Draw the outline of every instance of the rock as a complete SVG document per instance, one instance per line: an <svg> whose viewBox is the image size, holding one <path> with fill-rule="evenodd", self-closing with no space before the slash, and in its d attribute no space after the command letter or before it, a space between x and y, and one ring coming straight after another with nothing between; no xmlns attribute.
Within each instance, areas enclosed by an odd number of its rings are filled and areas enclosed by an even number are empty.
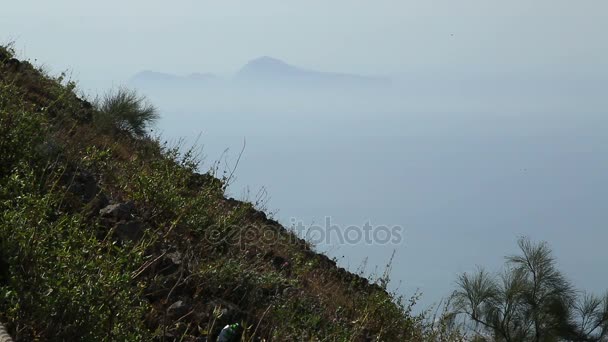
<svg viewBox="0 0 608 342"><path fill-rule="evenodd" d="M279 270L283 269L289 266L289 262L284 258L280 256L274 256L271 261L271 262L276 269Z"/></svg>
<svg viewBox="0 0 608 342"><path fill-rule="evenodd" d="M182 263L182 254L178 251L174 251L176 252L168 253L165 255L170 259L173 264L178 265Z"/></svg>
<svg viewBox="0 0 608 342"><path fill-rule="evenodd" d="M109 205L109 200L107 196L102 192L99 192L96 197L87 204L85 212L86 212L86 217L90 219L99 214L100 210L105 207Z"/></svg>
<svg viewBox="0 0 608 342"><path fill-rule="evenodd" d="M105 218L112 218L117 221L125 220L129 220L132 216L132 215L135 210L135 206L133 202L129 201L130 202L109 205L103 208L99 211L100 215Z"/></svg>
<svg viewBox="0 0 608 342"><path fill-rule="evenodd" d="M185 315L191 310L192 306L187 303L186 301L182 300L178 300L172 304L167 308L167 312L169 316L177 318Z"/></svg>
<svg viewBox="0 0 608 342"><path fill-rule="evenodd" d="M181 257L181 253L177 252L171 252L173 253L168 253L163 256L155 267L155 271L154 272L160 275L168 276L174 274L179 271L181 262L182 262Z"/></svg>
<svg viewBox="0 0 608 342"><path fill-rule="evenodd" d="M201 174L197 173L193 173L190 177L188 181L188 188L201 189L208 186L214 184L221 185L221 181L208 173Z"/></svg>
<svg viewBox="0 0 608 342"><path fill-rule="evenodd" d="M220 310L221 314L221 323L227 324L233 321L239 321L244 314L242 310L235 304L218 298L210 301L208 305L211 312L216 309Z"/></svg>
<svg viewBox="0 0 608 342"><path fill-rule="evenodd" d="M168 307L167 311L169 311L173 310L178 309L184 306L183 301L179 300Z"/></svg>
<svg viewBox="0 0 608 342"><path fill-rule="evenodd" d="M115 229L115 233L120 241L137 241L142 238L144 234L143 223L137 220L131 221L122 221L117 223Z"/></svg>
<svg viewBox="0 0 608 342"><path fill-rule="evenodd" d="M93 105L88 101L80 98L77 98L77 99L80 103L84 109L90 110L93 109Z"/></svg>
<svg viewBox="0 0 608 342"><path fill-rule="evenodd" d="M291 263L287 259L283 257L278 255L274 255L274 252L267 252L264 256L264 260L269 260L270 262L276 270L290 272L291 270Z"/></svg>
<svg viewBox="0 0 608 342"><path fill-rule="evenodd" d="M255 211L252 212L252 219L257 220L268 221L267 215L264 212L255 210Z"/></svg>
<svg viewBox="0 0 608 342"><path fill-rule="evenodd" d="M6 65L16 71L17 71L20 69L21 63L18 59L14 58L10 58L10 59L6 61Z"/></svg>
<svg viewBox="0 0 608 342"><path fill-rule="evenodd" d="M282 293L284 297L290 297L294 296L297 292L298 290L292 287L285 287L287 288L283 289L283 293Z"/></svg>
<svg viewBox="0 0 608 342"><path fill-rule="evenodd" d="M81 198L83 202L88 203L96 196L99 191L97 181L93 174L85 170L79 170L74 173L65 175L64 179L68 184L68 190Z"/></svg>

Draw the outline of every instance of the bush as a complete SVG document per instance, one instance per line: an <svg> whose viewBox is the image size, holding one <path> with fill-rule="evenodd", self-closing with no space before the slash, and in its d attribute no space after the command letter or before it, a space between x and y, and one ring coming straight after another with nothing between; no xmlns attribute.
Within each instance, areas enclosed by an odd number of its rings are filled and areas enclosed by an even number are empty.
<svg viewBox="0 0 608 342"><path fill-rule="evenodd" d="M3 261L6 275L0 279L0 318L12 328L16 340L78 340L91 341L114 340L148 340L148 331L142 319L148 308L141 295L141 291L130 276L142 263L142 251L145 247L138 245L131 248L120 248L109 239L100 241L95 236L95 232L81 215L60 212L59 204L62 200L62 193L52 192L43 195L39 193L35 185L37 176L25 170L10 177L6 188L0 190L1 207L0 224L0 257Z"/></svg>
<svg viewBox="0 0 608 342"><path fill-rule="evenodd" d="M27 160L32 161L36 147L40 145L42 141L44 121L43 117L38 114L23 110L23 105L20 94L17 91L14 86L0 83L0 179L10 173L13 168L20 162Z"/></svg>
<svg viewBox="0 0 608 342"><path fill-rule="evenodd" d="M158 120L159 116L156 108L147 102L146 98L140 95L135 91L124 88L120 88L106 94L101 101L96 103L97 111L94 117L94 121L97 127L106 132L115 132L120 131L127 132L134 135L143 136L146 132L147 128Z"/></svg>

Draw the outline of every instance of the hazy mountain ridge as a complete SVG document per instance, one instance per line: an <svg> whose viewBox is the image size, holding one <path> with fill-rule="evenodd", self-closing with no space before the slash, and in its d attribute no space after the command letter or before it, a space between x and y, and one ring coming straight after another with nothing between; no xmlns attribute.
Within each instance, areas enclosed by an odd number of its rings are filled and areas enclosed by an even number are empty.
<svg viewBox="0 0 608 342"><path fill-rule="evenodd" d="M365 76L354 74L315 71L291 65L283 61L270 57L265 56L253 60L247 63L236 75L235 80L247 82L277 82L286 83L295 82L314 85L334 85L338 86L342 85L379 86L389 84L389 78Z"/></svg>
<svg viewBox="0 0 608 342"><path fill-rule="evenodd" d="M263 56L250 61L240 68L233 76L222 78L212 73L194 73L184 76L147 70L138 73L131 78L129 83L140 86L155 85L168 82L176 85L201 86L215 86L219 85L244 86L262 85L266 86L323 87L385 87L391 84L391 80L385 77L369 76L354 74L316 71L292 65L273 57Z"/></svg>

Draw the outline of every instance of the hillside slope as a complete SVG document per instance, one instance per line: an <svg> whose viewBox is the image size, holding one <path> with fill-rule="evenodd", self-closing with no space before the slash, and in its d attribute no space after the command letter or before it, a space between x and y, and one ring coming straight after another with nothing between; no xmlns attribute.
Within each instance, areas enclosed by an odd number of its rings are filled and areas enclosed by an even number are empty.
<svg viewBox="0 0 608 342"><path fill-rule="evenodd" d="M149 137L135 137L125 132L104 133L94 124L95 106L75 95L73 83L46 75L28 62L15 59L9 49L1 48L0 55L0 318L15 340L164 340L199 341L214 340L223 325L238 322L244 326L242 340L406 341L423 339L420 317L411 317L410 307L381 287L336 266L335 262L313 250L311 246L247 203L224 197L224 180L198 173L198 161L190 154L181 154L178 150Z"/></svg>

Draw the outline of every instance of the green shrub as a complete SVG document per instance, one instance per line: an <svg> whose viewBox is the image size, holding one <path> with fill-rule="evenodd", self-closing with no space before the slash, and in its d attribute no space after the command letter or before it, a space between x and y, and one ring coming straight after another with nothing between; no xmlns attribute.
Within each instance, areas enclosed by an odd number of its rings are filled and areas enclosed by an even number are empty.
<svg viewBox="0 0 608 342"><path fill-rule="evenodd" d="M118 90L108 92L96 105L97 111L94 116L94 122L102 131L111 132L123 131L138 136L144 136L147 128L158 120L159 116L156 108L147 102L146 97L139 95L136 91L123 88L116 89Z"/></svg>
<svg viewBox="0 0 608 342"><path fill-rule="evenodd" d="M44 120L42 115L24 110L21 100L21 97L13 85L8 84L0 84L0 155L2 159L0 163L0 178L9 173L18 162L25 160L31 161L35 149L42 141L42 132Z"/></svg>

